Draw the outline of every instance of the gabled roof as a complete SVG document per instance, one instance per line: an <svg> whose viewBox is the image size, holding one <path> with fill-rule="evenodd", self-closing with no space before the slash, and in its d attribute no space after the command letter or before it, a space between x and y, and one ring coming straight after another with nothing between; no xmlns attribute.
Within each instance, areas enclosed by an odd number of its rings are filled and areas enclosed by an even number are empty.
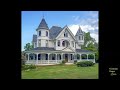
<svg viewBox="0 0 120 90"><path fill-rule="evenodd" d="M43 18L40 23L37 29L37 30L40 29L48 29L49 30L48 26L44 18Z"/></svg>
<svg viewBox="0 0 120 90"><path fill-rule="evenodd" d="M84 34L80 26L79 27L79 28L75 36L82 34Z"/></svg>
<svg viewBox="0 0 120 90"><path fill-rule="evenodd" d="M49 32L50 38L51 39L55 39L62 30L62 28L57 26L52 26Z"/></svg>
<svg viewBox="0 0 120 90"><path fill-rule="evenodd" d="M76 40L75 37L71 31L68 27L67 25L65 26L64 26L60 33L56 36L56 40L67 28L67 30L73 38L75 40Z"/></svg>
<svg viewBox="0 0 120 90"><path fill-rule="evenodd" d="M37 42L37 35L34 34L33 37L33 42Z"/></svg>

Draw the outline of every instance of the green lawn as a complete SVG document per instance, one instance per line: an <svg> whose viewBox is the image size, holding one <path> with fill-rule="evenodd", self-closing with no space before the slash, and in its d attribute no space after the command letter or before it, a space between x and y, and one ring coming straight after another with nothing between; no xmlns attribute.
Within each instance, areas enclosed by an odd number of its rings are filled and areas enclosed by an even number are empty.
<svg viewBox="0 0 120 90"><path fill-rule="evenodd" d="M38 66L36 69L28 71L22 71L22 79L98 79L98 64L93 65L95 66L89 67L78 67L75 65L64 65L48 66Z"/></svg>

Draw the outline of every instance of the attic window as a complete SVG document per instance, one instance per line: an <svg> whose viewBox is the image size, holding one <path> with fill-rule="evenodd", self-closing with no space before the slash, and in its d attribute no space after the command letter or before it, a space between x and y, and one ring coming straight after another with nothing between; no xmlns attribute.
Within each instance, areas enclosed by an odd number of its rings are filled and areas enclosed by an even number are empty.
<svg viewBox="0 0 120 90"><path fill-rule="evenodd" d="M64 37L68 37L68 34L65 30L64 35Z"/></svg>

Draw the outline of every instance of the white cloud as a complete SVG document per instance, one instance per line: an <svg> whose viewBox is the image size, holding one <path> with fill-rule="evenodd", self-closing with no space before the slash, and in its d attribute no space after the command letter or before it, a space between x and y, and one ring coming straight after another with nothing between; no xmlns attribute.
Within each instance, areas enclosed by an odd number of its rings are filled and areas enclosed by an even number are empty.
<svg viewBox="0 0 120 90"><path fill-rule="evenodd" d="M80 25L80 26L82 30L82 31L86 32L90 32L91 37L95 38L96 42L98 42L98 32L96 33L94 33L94 31L97 29L95 28L90 25ZM70 25L68 26L70 30L71 30L74 35L75 35L79 27L79 25L77 24L72 24L74 25ZM91 32L92 30L93 32Z"/></svg>
<svg viewBox="0 0 120 90"><path fill-rule="evenodd" d="M91 35L90 33L91 37L95 38L96 42L100 42L98 40L98 34L96 34L92 33Z"/></svg>
<svg viewBox="0 0 120 90"><path fill-rule="evenodd" d="M79 27L78 25L70 25L68 26L70 30L71 30L74 35L75 35Z"/></svg>
<svg viewBox="0 0 120 90"><path fill-rule="evenodd" d="M74 21L78 21L80 18L80 16L73 16Z"/></svg>
<svg viewBox="0 0 120 90"><path fill-rule="evenodd" d="M79 27L80 24L81 29L85 32L90 32L91 37L95 38L95 39L98 43L98 20L99 22L98 17L98 11L90 11L85 15L85 19L84 17L82 18L79 17L81 16L72 16L72 17L74 20L76 24L72 24L68 26L73 33L75 35Z"/></svg>

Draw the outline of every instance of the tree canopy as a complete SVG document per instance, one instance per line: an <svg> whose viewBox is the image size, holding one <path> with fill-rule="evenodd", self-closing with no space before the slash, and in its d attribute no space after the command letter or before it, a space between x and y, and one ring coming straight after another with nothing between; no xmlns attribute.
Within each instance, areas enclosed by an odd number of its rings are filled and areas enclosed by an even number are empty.
<svg viewBox="0 0 120 90"><path fill-rule="evenodd" d="M24 46L25 51L29 51L29 50L33 49L33 45L30 45L30 43L27 43L26 46Z"/></svg>
<svg viewBox="0 0 120 90"><path fill-rule="evenodd" d="M99 47L98 49L98 44L95 39L90 36L90 32L85 33L84 31L84 46L83 44L81 48L84 49L92 51L96 52L95 53L96 60L98 61L99 53L98 55L98 51Z"/></svg>

